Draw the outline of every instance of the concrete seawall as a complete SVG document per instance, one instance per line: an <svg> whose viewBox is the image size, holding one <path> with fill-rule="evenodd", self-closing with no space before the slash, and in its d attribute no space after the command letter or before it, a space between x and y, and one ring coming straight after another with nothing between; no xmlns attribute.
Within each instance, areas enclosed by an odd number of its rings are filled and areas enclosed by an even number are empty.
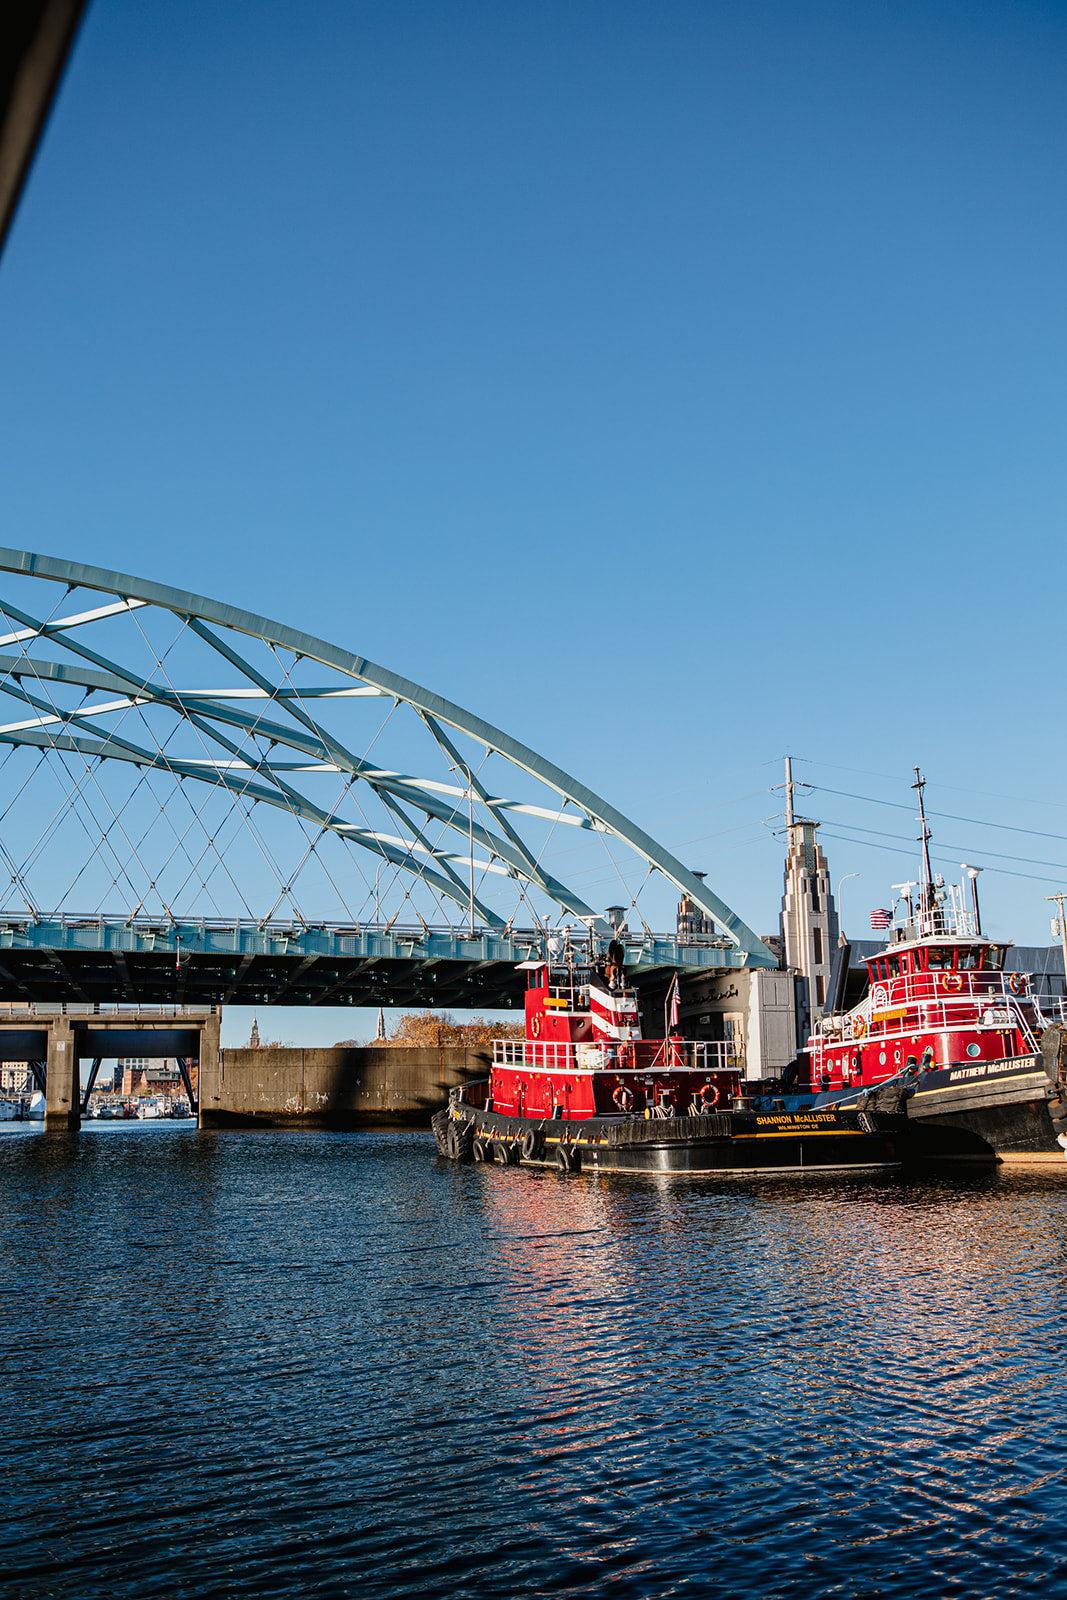
<svg viewBox="0 0 1067 1600"><path fill-rule="evenodd" d="M221 1050L217 1081L212 1086L202 1082L200 1117L201 1127L261 1126L266 1127L343 1128L377 1125L427 1125L431 1114L446 1103L450 1087L489 1075L491 1060L489 1052L456 1048L422 1049L391 1047L309 1049L267 1048Z"/></svg>

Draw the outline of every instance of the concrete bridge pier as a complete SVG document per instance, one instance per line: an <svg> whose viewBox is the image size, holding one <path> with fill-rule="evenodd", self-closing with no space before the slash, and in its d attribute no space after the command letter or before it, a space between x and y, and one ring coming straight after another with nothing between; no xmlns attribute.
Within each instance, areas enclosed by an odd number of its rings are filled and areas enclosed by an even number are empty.
<svg viewBox="0 0 1067 1600"><path fill-rule="evenodd" d="M204 1017L200 1028L197 1109L198 1127L202 1128L211 1123L211 1113L219 1109L222 1092L222 1076L220 1042L221 1013L217 1011Z"/></svg>
<svg viewBox="0 0 1067 1600"><path fill-rule="evenodd" d="M79 1132L81 1123L79 1061L70 1020L64 1016L52 1018L48 1027L44 1131Z"/></svg>
<svg viewBox="0 0 1067 1600"><path fill-rule="evenodd" d="M221 1090L220 1049L220 1016L217 1009L133 1005L104 1012L89 1003L56 1008L31 1004L17 1011L0 1012L0 1060L29 1062L39 1084L41 1064L45 1067L45 1131L79 1132L83 1107L101 1061L135 1057L176 1058L202 1126L205 1091L209 1107L219 1105ZM199 1091L194 1097L188 1069L190 1062L199 1062ZM95 1065L83 1094L80 1068L83 1058Z"/></svg>

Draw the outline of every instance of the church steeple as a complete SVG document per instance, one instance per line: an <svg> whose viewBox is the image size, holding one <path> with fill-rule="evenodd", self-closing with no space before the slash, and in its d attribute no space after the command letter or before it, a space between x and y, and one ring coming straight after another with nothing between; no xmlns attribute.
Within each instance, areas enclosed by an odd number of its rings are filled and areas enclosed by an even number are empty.
<svg viewBox="0 0 1067 1600"><path fill-rule="evenodd" d="M254 1017L253 1020L249 1042L249 1048L259 1048L261 1043L258 1025L258 1018Z"/></svg>
<svg viewBox="0 0 1067 1600"><path fill-rule="evenodd" d="M385 1026L383 1008L379 1007L377 1022L377 1029L374 1042L379 1043L387 1042L387 1036Z"/></svg>

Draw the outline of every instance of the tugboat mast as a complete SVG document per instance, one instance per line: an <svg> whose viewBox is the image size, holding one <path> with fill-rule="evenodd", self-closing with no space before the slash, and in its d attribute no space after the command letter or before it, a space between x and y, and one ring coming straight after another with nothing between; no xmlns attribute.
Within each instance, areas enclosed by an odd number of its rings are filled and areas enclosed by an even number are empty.
<svg viewBox="0 0 1067 1600"><path fill-rule="evenodd" d="M915 770L915 781L912 786L918 792L919 812L919 819L921 827L920 839L922 847L923 881L920 890L920 912L927 917L932 916L935 910L935 886L930 862L929 845L931 834L925 815L924 801L925 779L917 765Z"/></svg>

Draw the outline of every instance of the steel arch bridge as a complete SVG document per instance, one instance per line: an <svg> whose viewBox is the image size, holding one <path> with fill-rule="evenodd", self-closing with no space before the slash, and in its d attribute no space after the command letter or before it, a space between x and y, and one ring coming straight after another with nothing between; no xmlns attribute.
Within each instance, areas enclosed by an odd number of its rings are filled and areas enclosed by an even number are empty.
<svg viewBox="0 0 1067 1600"><path fill-rule="evenodd" d="M26 552L0 548L0 768L0 999L219 1003L508 1005L522 997L516 963L551 944L605 936L623 921L635 978L677 970L777 965L769 950L709 887L602 797L509 735L420 685L306 633L206 598L121 574ZM715 923L714 935L683 944L651 933L640 899L664 880Z"/></svg>

